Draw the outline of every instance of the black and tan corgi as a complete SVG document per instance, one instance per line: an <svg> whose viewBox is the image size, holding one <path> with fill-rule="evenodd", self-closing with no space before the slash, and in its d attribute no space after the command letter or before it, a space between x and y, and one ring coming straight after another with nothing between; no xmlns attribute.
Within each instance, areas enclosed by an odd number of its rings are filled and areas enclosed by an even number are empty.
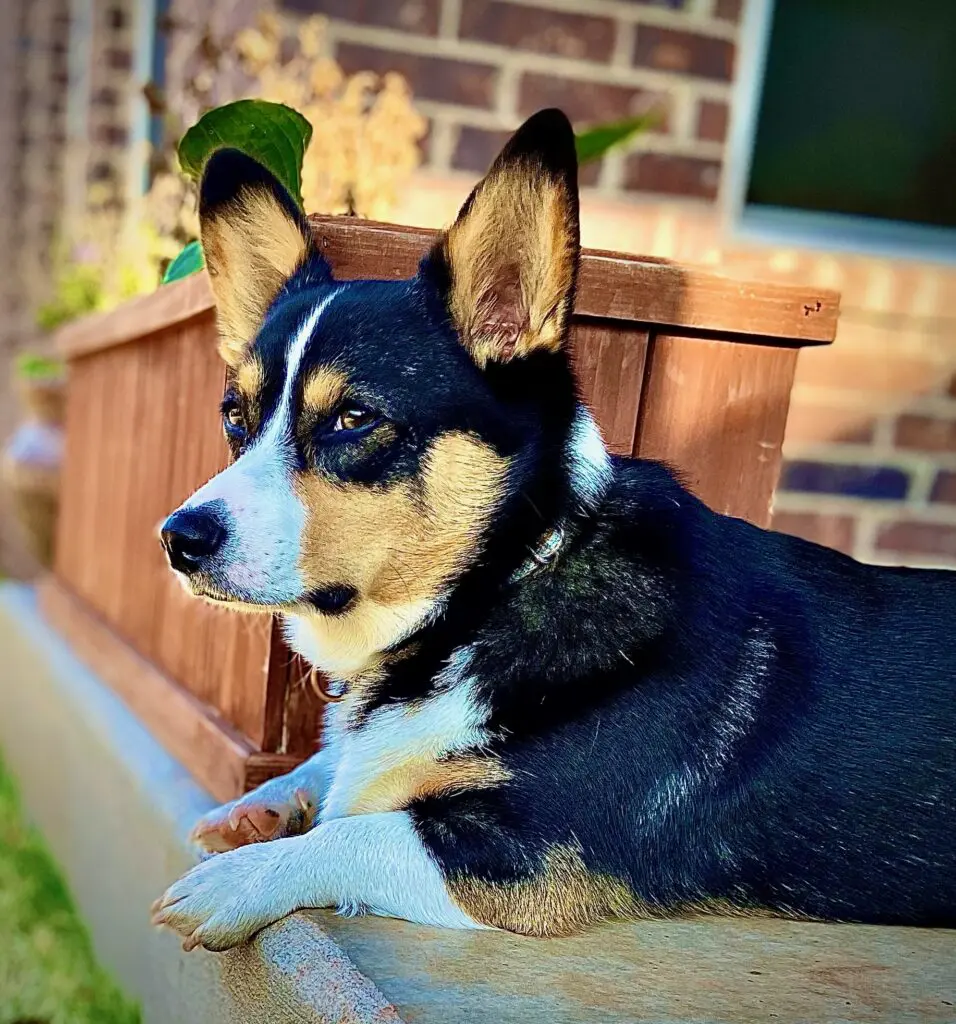
<svg viewBox="0 0 956 1024"><path fill-rule="evenodd" d="M314 246L308 225L273 176L236 151L219 151L208 162L201 190L202 239L215 293L229 382L221 413L235 461L168 518L161 535L172 566L197 596L282 617L294 648L335 681L343 699L330 706L321 751L306 765L204 818L196 834L212 856L175 883L155 906L155 921L180 931L188 948L226 949L297 908L330 906L452 927L489 927L542 936L570 933L602 919L716 910L850 921L953 925L956 917L956 573L872 568L799 540L708 511L658 464L610 457L576 390L565 347L580 252L574 138L564 115L546 110L521 127L412 280L336 282Z"/></svg>

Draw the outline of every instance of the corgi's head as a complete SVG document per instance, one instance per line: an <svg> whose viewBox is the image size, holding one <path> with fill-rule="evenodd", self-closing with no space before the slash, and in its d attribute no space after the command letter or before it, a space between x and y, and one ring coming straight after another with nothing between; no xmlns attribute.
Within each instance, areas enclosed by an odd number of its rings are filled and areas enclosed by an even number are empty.
<svg viewBox="0 0 956 1024"><path fill-rule="evenodd" d="M570 502L593 500L606 470L606 455L592 422L578 406L565 349L579 257L577 174L573 132L563 113L545 110L519 129L411 280L337 282L315 246L309 225L277 180L256 162L225 149L210 157L201 183L200 215L203 247L217 305L221 354L229 368L221 417L235 461L185 502L161 527L169 562L196 595L256 610L284 612L292 617L298 648L333 675L349 676L435 615L459 579L477 565L517 559Z"/></svg>

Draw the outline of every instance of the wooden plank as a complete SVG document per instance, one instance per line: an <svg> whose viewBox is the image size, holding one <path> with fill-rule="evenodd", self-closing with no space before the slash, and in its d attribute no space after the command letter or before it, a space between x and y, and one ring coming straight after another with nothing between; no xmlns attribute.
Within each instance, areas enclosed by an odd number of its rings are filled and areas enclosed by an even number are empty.
<svg viewBox="0 0 956 1024"><path fill-rule="evenodd" d="M798 345L832 343L839 311L839 294L825 289L726 278L705 269L682 266L665 260L591 250L584 250L575 310L578 315L607 318L688 329L734 333ZM146 336L200 316L212 323L212 297L205 271L126 304L114 311L85 318L63 327L56 335L57 348L68 359ZM434 230L403 227L344 217L312 217L317 241L339 278L371 277L385 279L410 277L438 234Z"/></svg>
<svg viewBox="0 0 956 1024"><path fill-rule="evenodd" d="M287 646L283 637L280 621L277 617L273 620L270 645L265 716L262 749L302 757L310 756L319 746L324 705L315 695L308 681L310 666Z"/></svg>
<svg viewBox="0 0 956 1024"><path fill-rule="evenodd" d="M52 577L48 577L39 585L41 607L52 625L69 641L77 655L109 685L148 728L152 734L215 798L224 802L235 798L245 791L246 762L255 751L251 744L212 709L204 705L137 653L113 632L93 610Z"/></svg>
<svg viewBox="0 0 956 1024"><path fill-rule="evenodd" d="M73 358L136 339L144 338L154 333L200 316L212 323L214 306L207 274L203 272L169 285L161 286L151 293L132 300L114 310L85 317L67 324L56 332L55 341L58 351L67 358Z"/></svg>
<svg viewBox="0 0 956 1024"><path fill-rule="evenodd" d="M798 350L734 344L730 342L659 335L651 339L634 456L666 462L677 469L690 490L716 511L744 518L763 527L769 526L771 500L779 475L784 433Z"/></svg>
<svg viewBox="0 0 956 1024"><path fill-rule="evenodd" d="M667 260L585 249L582 256L575 308L576 315L626 320L635 322L787 340L795 344L827 344L834 340L839 309L839 293L820 288L734 280L701 268L678 265ZM421 258L439 233L425 228L408 228L344 217L312 217L317 239L337 276L346 279L366 277L403 278L414 274Z"/></svg>
<svg viewBox="0 0 956 1024"><path fill-rule="evenodd" d="M617 454L630 455L634 445L648 340L648 332L634 329L631 325L612 321L578 321L572 324L570 343L572 360L583 398L592 411L610 450Z"/></svg>
<svg viewBox="0 0 956 1024"><path fill-rule="evenodd" d="M294 769L304 758L292 755L257 752L253 752L245 762L244 791L248 792L272 778L286 774Z"/></svg>

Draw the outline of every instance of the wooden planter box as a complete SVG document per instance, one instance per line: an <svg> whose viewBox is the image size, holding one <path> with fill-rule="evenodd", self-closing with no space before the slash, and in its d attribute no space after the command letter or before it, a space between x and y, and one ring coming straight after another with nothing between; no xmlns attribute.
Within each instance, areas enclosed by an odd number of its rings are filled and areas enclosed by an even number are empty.
<svg viewBox="0 0 956 1024"><path fill-rule="evenodd" d="M316 748L322 708L304 684L305 668L285 647L272 619L231 613L188 598L167 567L156 534L158 523L197 487L227 464L218 411L225 371L217 356L213 304L204 274L167 287L110 313L62 329L57 342L70 365L58 546L53 575L40 588L46 613L86 661L117 691L158 738L218 799L227 800L298 763ZM708 272L654 260L588 251L584 258L571 337L580 384L613 452L668 461L711 507L768 526L798 349L834 339L839 297L828 291L727 280ZM410 277L435 233L343 218L314 218L317 239L340 279Z"/></svg>

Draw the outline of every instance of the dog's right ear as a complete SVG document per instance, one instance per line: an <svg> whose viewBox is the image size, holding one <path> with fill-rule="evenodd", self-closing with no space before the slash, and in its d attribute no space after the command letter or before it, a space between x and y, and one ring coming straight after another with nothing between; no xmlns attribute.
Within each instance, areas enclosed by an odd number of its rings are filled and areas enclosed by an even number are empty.
<svg viewBox="0 0 956 1024"><path fill-rule="evenodd" d="M220 338L220 354L227 363L236 367L254 340L273 301L289 278L308 262L315 271L315 279L330 279L330 270L315 247L307 219L281 183L270 171L242 152L224 148L214 153L205 165L200 188L199 212L202 247L216 303Z"/></svg>

